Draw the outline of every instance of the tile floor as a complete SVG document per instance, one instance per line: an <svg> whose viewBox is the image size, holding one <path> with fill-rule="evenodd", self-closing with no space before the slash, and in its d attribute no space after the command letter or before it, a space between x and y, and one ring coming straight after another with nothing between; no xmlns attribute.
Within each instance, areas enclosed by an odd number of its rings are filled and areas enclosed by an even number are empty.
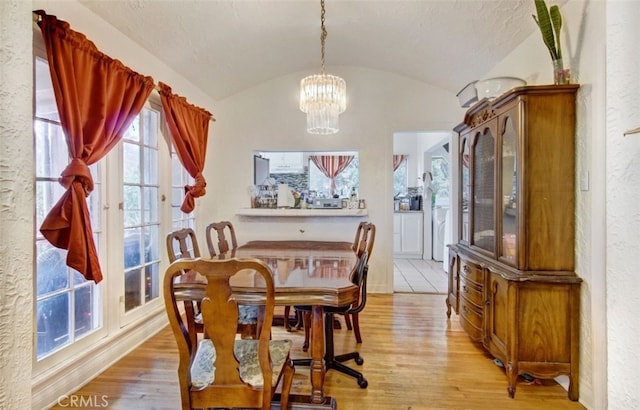
<svg viewBox="0 0 640 410"><path fill-rule="evenodd" d="M443 263L432 260L412 259L394 259L394 292L423 293L430 293L447 294L447 274L444 270Z"/></svg>

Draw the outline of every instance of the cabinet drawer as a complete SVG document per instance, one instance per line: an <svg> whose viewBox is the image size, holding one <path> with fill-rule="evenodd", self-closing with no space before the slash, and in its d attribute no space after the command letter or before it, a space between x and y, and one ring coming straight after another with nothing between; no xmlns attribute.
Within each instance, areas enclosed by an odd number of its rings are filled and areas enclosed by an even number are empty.
<svg viewBox="0 0 640 410"><path fill-rule="evenodd" d="M468 263L464 260L461 259L459 275L468 281L474 282L478 286L482 287L483 281L483 274L482 269L478 266Z"/></svg>
<svg viewBox="0 0 640 410"><path fill-rule="evenodd" d="M478 309L482 309L483 305L483 292L481 287L474 283L466 280L460 277L459 290L460 295L476 306Z"/></svg>
<svg viewBox="0 0 640 410"><path fill-rule="evenodd" d="M460 322L463 328L474 341L480 341L482 337L483 316L478 310L471 305L464 298L460 298Z"/></svg>

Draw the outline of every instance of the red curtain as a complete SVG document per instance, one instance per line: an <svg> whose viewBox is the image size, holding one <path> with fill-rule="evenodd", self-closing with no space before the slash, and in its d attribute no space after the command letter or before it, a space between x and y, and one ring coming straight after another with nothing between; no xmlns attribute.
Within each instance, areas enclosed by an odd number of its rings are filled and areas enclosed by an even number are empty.
<svg viewBox="0 0 640 410"><path fill-rule="evenodd" d="M206 182L202 174L205 163L208 135L209 122L213 115L205 110L188 103L185 98L172 94L171 88L160 81L159 85L162 104L165 117L176 152L180 161L187 171L195 180L195 185L185 185L185 196L181 209L185 213L191 213L195 206L195 198L204 196L206 192Z"/></svg>
<svg viewBox="0 0 640 410"><path fill-rule="evenodd" d="M394 154L393 157L393 171L396 171L401 164L407 157L407 155L398 155Z"/></svg>
<svg viewBox="0 0 640 410"><path fill-rule="evenodd" d="M70 30L70 24L40 10L36 12L41 18L39 25L44 39L54 92L61 123L69 149L70 161L58 180L67 190L45 218L39 230L53 246L68 250L66 265L81 273L86 279L100 282L103 278L95 246L86 197L94 190L94 184L88 166L103 158L119 141L142 108L154 86L152 78L143 76L126 67L122 63L103 54L83 34Z"/></svg>
<svg viewBox="0 0 640 410"><path fill-rule="evenodd" d="M330 187L332 196L336 193L335 177L337 176L348 167L348 166L354 158L354 156L342 155L313 155L309 157L314 164L315 164L322 173L330 179L331 183Z"/></svg>

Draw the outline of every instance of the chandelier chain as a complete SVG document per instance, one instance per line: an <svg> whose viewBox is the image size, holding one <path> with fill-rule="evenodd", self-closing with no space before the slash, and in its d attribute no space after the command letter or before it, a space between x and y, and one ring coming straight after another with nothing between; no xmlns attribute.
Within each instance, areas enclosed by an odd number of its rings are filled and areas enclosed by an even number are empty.
<svg viewBox="0 0 640 410"><path fill-rule="evenodd" d="M325 26L325 1L321 0L321 74L325 75L325 41L327 36L327 32Z"/></svg>

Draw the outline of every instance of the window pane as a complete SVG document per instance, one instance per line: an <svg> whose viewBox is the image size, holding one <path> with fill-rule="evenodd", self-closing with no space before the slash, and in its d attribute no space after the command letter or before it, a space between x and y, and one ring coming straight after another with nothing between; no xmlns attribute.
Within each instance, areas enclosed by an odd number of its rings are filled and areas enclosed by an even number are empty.
<svg viewBox="0 0 640 410"><path fill-rule="evenodd" d="M432 157L432 170L431 168L432 175L432 191L435 196L435 203L439 206L446 206L449 198L449 185L448 181L449 179L448 170L449 162L443 157Z"/></svg>
<svg viewBox="0 0 640 410"><path fill-rule="evenodd" d="M171 173L172 171L172 186L176 186L175 187L183 185L183 180L182 173L185 172L184 168L177 157L177 154L173 153L172 156L171 167L172 165Z"/></svg>
<svg viewBox="0 0 640 410"><path fill-rule="evenodd" d="M143 150L145 155L144 159L145 165L144 179L144 183L150 185L154 185L158 184L158 178L157 149L153 148L144 148Z"/></svg>
<svg viewBox="0 0 640 410"><path fill-rule="evenodd" d="M137 184L141 182L140 155L140 147L134 144L124 143L123 146L123 173L124 183Z"/></svg>
<svg viewBox="0 0 640 410"><path fill-rule="evenodd" d="M132 309L141 305L141 269L136 269L134 270L125 272L125 311L128 311Z"/></svg>
<svg viewBox="0 0 640 410"><path fill-rule="evenodd" d="M124 265L125 269L141 265L142 232L141 228L132 228L130 229L125 229L124 242Z"/></svg>
<svg viewBox="0 0 640 410"><path fill-rule="evenodd" d="M51 80L48 63L46 58L36 57L34 62L35 76L36 100L37 102L35 112L36 117L48 119L54 121L59 122L59 117Z"/></svg>
<svg viewBox="0 0 640 410"><path fill-rule="evenodd" d="M125 226L129 226L138 225L142 223L141 216L142 218L141 211L142 206L141 203L141 188L138 186L124 186L124 222Z"/></svg>
<svg viewBox="0 0 640 410"><path fill-rule="evenodd" d="M134 142L138 142L140 141L139 130L139 126L138 122L140 117L136 117L123 137L124 140L128 140Z"/></svg>
<svg viewBox="0 0 640 410"><path fill-rule="evenodd" d="M54 297L42 300L37 302L37 353L39 357L69 342L69 293L63 293Z"/></svg>
<svg viewBox="0 0 640 410"><path fill-rule="evenodd" d="M147 302L159 296L159 263L154 263L154 264L146 266L145 271L145 301Z"/></svg>
<svg viewBox="0 0 640 410"><path fill-rule="evenodd" d="M144 221L147 223L155 223L159 222L158 211L158 187L146 187L143 189L145 194L144 207Z"/></svg>
<svg viewBox="0 0 640 410"><path fill-rule="evenodd" d="M101 202L101 198L100 187L97 183L94 187L94 189L87 199L90 215L92 230L95 232L101 230L101 208L100 206Z"/></svg>
<svg viewBox="0 0 640 410"><path fill-rule="evenodd" d="M144 136L143 141L144 145L155 147L157 146L157 139L159 123L159 113L154 110L143 110L143 115L144 127L143 125L144 132Z"/></svg>
<svg viewBox="0 0 640 410"><path fill-rule="evenodd" d="M37 267L37 296L40 296L67 288L69 285L69 269L66 265L66 259L67 251L54 247L47 241L42 240L37 242L36 247Z"/></svg>
<svg viewBox="0 0 640 410"><path fill-rule="evenodd" d="M39 229L46 215L57 202L59 201L65 190L57 181L44 181L40 180L36 182L36 224Z"/></svg>
<svg viewBox="0 0 640 410"><path fill-rule="evenodd" d="M92 307L94 304L94 286L83 286L75 290L75 336L76 338L85 334L97 327L96 321L92 312Z"/></svg>
<svg viewBox="0 0 640 410"><path fill-rule="evenodd" d="M43 178L58 178L69 162L69 155L66 140L61 128L58 124L53 124L36 119L34 121L35 147L36 159L35 163L36 167L36 176Z"/></svg>
<svg viewBox="0 0 640 410"><path fill-rule="evenodd" d="M407 164L407 160L405 159L396 170L393 175L394 187L394 197L400 195L406 195L408 192L407 186L408 186Z"/></svg>
<svg viewBox="0 0 640 410"><path fill-rule="evenodd" d="M154 245L159 243L159 225L152 225L145 228L145 262L153 262L159 260L159 247Z"/></svg>

